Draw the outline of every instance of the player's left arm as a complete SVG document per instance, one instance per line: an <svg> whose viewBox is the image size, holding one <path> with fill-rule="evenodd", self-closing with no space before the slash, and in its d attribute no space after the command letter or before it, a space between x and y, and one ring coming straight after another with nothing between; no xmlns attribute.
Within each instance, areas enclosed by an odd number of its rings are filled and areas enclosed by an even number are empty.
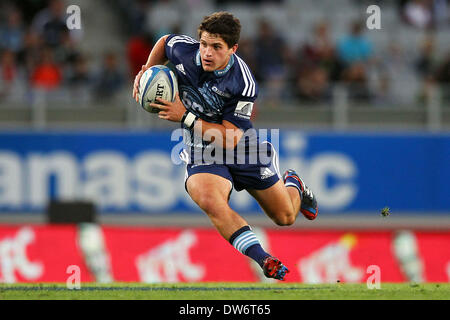
<svg viewBox="0 0 450 320"><path fill-rule="evenodd" d="M134 81L133 90L132 94L137 103L139 100L139 83L142 76L145 71L151 67L155 65L161 65L166 64L168 60L167 56L165 52L165 44L167 39L170 35L165 35L159 39L153 48L150 53L147 61L145 65L143 65L140 71L136 76Z"/></svg>
<svg viewBox="0 0 450 320"><path fill-rule="evenodd" d="M208 122L196 117L191 113L187 111L177 93L175 100L171 102L160 99L156 99L158 103L150 104L151 107L155 107L161 110L158 114L159 118L170 121L177 122L183 122L188 127L193 128L195 133L201 135L203 141L211 141L221 148L230 149L234 149L244 134L243 130L227 120L223 120L221 124Z"/></svg>

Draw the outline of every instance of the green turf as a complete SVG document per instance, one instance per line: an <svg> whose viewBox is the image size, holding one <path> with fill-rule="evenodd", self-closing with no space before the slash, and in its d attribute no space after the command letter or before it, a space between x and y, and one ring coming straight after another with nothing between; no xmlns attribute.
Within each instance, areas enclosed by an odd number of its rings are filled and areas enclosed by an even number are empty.
<svg viewBox="0 0 450 320"><path fill-rule="evenodd" d="M111 300L137 300L141 299L152 300L170 300L174 299L181 300L187 299L192 300L268 300L327 299L340 300L344 299L359 300L370 300L381 299L385 300L400 299L414 300L419 299L450 300L450 283L409 284L411 283L394 284L382 283L380 289L368 289L365 284L347 284L343 283L315 285L284 283L265 284L245 283L196 283L162 284L125 283L103 284L83 283L80 290L70 290L63 284L0 284L0 300L17 299L35 300L39 299L48 300L63 300L67 299L76 300L106 299Z"/></svg>

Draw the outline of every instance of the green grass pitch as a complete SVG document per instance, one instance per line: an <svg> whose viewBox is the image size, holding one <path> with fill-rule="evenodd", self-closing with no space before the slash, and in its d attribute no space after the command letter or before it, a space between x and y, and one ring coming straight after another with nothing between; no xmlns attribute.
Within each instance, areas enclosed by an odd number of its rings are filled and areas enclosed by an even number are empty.
<svg viewBox="0 0 450 320"><path fill-rule="evenodd" d="M268 284L246 283L167 283L159 284L125 283L100 284L90 283L82 283L80 289L68 289L65 284L0 284L0 300L331 300L450 300L450 283L432 283L420 284L402 283L398 284L381 283L381 289L368 289L366 284L352 284L342 283L313 285L307 284L281 283Z"/></svg>

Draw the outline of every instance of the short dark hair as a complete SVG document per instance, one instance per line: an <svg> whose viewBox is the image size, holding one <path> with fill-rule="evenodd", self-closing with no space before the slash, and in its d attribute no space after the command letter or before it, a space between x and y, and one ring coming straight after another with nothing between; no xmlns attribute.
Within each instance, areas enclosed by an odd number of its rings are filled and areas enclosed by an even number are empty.
<svg viewBox="0 0 450 320"><path fill-rule="evenodd" d="M239 42L241 27L240 21L236 18L229 12L222 11L220 12L216 12L208 16L205 16L198 28L198 35L200 39L203 31L220 36L230 48Z"/></svg>

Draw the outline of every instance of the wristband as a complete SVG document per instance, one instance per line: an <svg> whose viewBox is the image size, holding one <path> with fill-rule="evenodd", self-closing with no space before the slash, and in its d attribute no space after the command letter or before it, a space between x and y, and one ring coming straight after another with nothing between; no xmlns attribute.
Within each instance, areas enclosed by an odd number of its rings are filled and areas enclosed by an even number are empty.
<svg viewBox="0 0 450 320"><path fill-rule="evenodd" d="M187 128L191 129L194 127L195 123L195 121L199 118L192 113L188 111L186 111L181 120L181 121Z"/></svg>

